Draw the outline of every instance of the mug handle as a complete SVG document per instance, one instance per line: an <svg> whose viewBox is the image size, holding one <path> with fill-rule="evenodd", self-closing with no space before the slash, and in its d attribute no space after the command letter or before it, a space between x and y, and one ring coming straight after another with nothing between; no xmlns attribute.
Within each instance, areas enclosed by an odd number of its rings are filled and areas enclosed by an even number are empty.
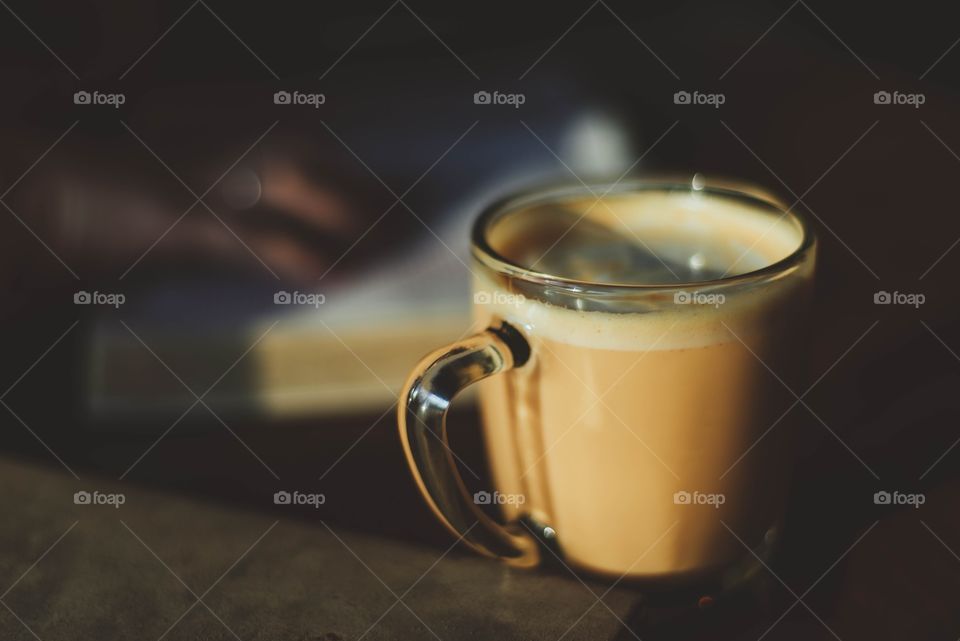
<svg viewBox="0 0 960 641"><path fill-rule="evenodd" d="M401 442L413 477L426 502L444 526L454 535L480 554L500 559L513 566L530 567L539 563L540 557L537 541L530 532L517 525L503 526L487 516L473 501L458 471L448 443L446 422L448 409L453 398L472 383L525 364L530 356L530 346L516 329L504 323L430 353L417 365L403 389L398 407L398 423Z"/></svg>

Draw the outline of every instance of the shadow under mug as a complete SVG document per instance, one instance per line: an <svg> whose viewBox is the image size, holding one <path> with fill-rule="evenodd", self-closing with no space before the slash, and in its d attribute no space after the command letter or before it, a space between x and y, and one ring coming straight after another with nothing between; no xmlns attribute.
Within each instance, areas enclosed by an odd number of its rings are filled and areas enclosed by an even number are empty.
<svg viewBox="0 0 960 641"><path fill-rule="evenodd" d="M401 395L398 417L401 440L415 481L438 520L473 550L516 566L533 567L553 555L564 564L612 578L669 583L727 575L769 545L783 512L791 459L788 429L776 427L789 403L782 380L797 366L815 261L815 240L806 222L778 199L747 185L703 181L699 175L687 180L644 180L543 190L507 199L482 212L473 227L474 317L486 330L431 353L416 366ZM468 492L447 442L446 414L453 397L472 384L478 384L483 431L494 482L493 491ZM499 505L503 524L487 515L483 503Z"/></svg>

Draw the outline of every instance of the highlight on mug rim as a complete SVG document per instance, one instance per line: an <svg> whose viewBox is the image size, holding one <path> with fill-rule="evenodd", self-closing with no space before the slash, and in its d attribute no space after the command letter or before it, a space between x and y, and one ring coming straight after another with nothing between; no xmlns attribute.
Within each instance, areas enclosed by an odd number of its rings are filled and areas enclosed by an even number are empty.
<svg viewBox="0 0 960 641"><path fill-rule="evenodd" d="M712 178L706 181L700 173L692 175L626 179L615 182L604 182L551 185L508 196L485 207L475 221L471 233L471 253L478 262L494 272L544 287L555 288L577 294L590 293L624 296L633 293L674 292L678 290L710 290L778 279L805 261L815 248L816 238L806 217L796 210L799 203L789 207L783 199L760 187L740 181ZM494 249L488 239L488 233L496 222L505 216L536 206L575 198L598 199L627 194L632 192L697 193L736 199L747 205L768 210L775 220L784 219L796 229L799 239L795 248L786 255L760 268L713 279L650 284L588 281L561 276L523 266Z"/></svg>

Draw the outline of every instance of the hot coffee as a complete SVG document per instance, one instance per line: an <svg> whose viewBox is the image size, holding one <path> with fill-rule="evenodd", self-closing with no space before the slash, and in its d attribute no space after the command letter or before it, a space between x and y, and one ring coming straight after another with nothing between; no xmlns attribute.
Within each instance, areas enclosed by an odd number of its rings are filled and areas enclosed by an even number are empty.
<svg viewBox="0 0 960 641"><path fill-rule="evenodd" d="M774 431L747 455L747 451L789 405L781 385L766 367L780 373L788 364L794 323L802 306L809 273L741 292L686 288L667 292L638 312L607 311L602 300L586 306L555 304L506 276L489 278L478 271L475 301L475 315L487 325L501 319L522 330L534 355L527 365L480 383L481 404L492 468L499 492L526 497L521 506L505 505L512 518L525 511L552 527L569 561L599 572L651 576L699 571L723 564L745 553L742 545L726 528L755 545L776 521L784 487L782 457L774 455L782 434ZM753 271L780 261L801 245L801 229L767 208L697 192L649 192L611 195L595 207L590 199L551 202L502 219L490 232L490 244L516 265L583 282L648 286L690 284ZM577 217L593 205L589 215L576 224Z"/></svg>
<svg viewBox="0 0 960 641"><path fill-rule="evenodd" d="M458 360L464 364L457 386L501 372L480 382L481 411L496 493L523 499L503 502L504 517L513 524L525 515L556 543L567 562L598 573L649 579L706 574L731 565L765 540L781 513L789 460L778 424L792 399L777 378L787 376L796 359L797 337L813 273L813 240L802 221L766 196L722 187L703 188L696 183L636 183L605 191L561 190L514 200L483 215L474 230L475 317L493 330L453 349L428 356L423 376L411 380L400 423L415 475L431 504L446 524L462 535L471 519L483 521L484 536L467 535L465 540L484 552L518 560L532 555L522 542L528 533L513 527L500 531L442 491L435 474L443 456L422 443L419 450L406 441L412 416L425 425L440 423L433 435L443 437L443 407L431 415L443 373L456 378Z"/></svg>

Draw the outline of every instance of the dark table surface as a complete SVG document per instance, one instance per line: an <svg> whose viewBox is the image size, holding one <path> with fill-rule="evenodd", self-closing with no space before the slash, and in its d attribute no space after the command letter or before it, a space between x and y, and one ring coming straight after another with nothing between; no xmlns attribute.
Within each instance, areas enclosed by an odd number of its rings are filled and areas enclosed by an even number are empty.
<svg viewBox="0 0 960 641"><path fill-rule="evenodd" d="M80 487L92 488L55 469L3 460L0 469L4 482L4 517L1 536L5 610L0 615L0 639L98 638L177 639L353 639L444 638L557 639L566 632L569 639L612 638L637 597L628 590L615 588L596 604L605 587L566 576L514 571L451 546L428 547L362 534L317 519L298 519L228 507L128 485L94 482L100 492L124 492L126 501L121 507L73 505L73 493Z"/></svg>
<svg viewBox="0 0 960 641"><path fill-rule="evenodd" d="M816 505L831 489L800 495L781 561L762 572L748 596L700 610L649 601L636 587L579 577L561 565L523 572L474 555L439 532L404 482L378 487L379 499L360 491L349 497L348 513L368 511L369 519L345 520L335 503L345 495L331 490L327 506L292 512L270 502L216 489L206 496L128 478L123 483L84 469L76 479L58 465L6 456L0 460L4 517L0 524L1 639L293 639L515 639L519 640L673 638L784 639L954 639L960 632L960 544L960 516L955 508L959 482L946 479L927 492L923 507L890 509L845 521L834 505ZM123 506L74 505L73 494L80 490L124 494ZM172 463L162 452L144 459L144 478L152 474L148 459L156 459L156 471ZM373 451L388 449L376 436L368 450L355 453L372 465ZM231 459L229 435L207 456ZM188 435L181 447L210 447ZM255 461L245 469L247 477L257 477ZM183 455L181 472L195 463ZM166 478L176 477L179 471L167 468ZM345 483L357 482L348 468Z"/></svg>

